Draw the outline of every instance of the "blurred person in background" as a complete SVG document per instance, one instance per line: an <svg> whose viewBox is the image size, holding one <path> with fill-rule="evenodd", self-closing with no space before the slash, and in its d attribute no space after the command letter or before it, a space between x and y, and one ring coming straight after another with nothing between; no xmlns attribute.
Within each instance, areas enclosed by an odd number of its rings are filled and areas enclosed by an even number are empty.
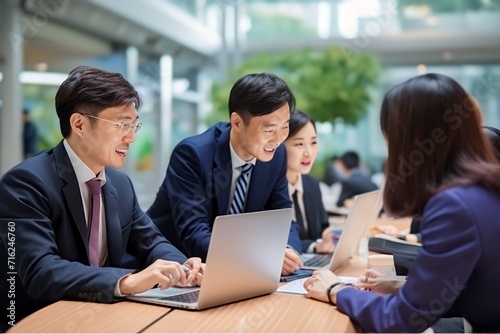
<svg viewBox="0 0 500 334"><path fill-rule="evenodd" d="M343 177L339 171L338 171L336 166L338 162L339 157L335 155L330 158L330 160L325 169L323 179L320 183L320 188L322 196L323 205L327 211L328 215L344 215L348 214L348 210L343 210L346 208L337 207L337 202L339 198L341 191L341 181Z"/></svg>
<svg viewBox="0 0 500 334"><path fill-rule="evenodd" d="M23 123L23 130L22 134L23 140L23 153L25 159L37 153L36 147L37 137L37 127L31 119L30 117L30 113L28 109L23 109L22 113Z"/></svg>
<svg viewBox="0 0 500 334"><path fill-rule="evenodd" d="M373 183L368 175L360 169L360 158L358 153L354 151L347 151L342 154L336 162L337 170L342 174L341 187L341 191L336 205L339 207L345 206L345 201L354 197L357 195L373 191L379 188Z"/></svg>
<svg viewBox="0 0 500 334"><path fill-rule="evenodd" d="M317 156L318 148L316 129L315 123L310 116L299 110L295 110L291 114L289 126L289 133L288 137L284 143L286 148L287 158L287 170L286 175L288 182L288 188L293 204L295 215L295 219L299 225L300 234L302 245L302 252L317 253L332 253L335 248L333 241L333 237L332 230L329 226L328 215L323 205L319 183L315 177L309 174Z"/></svg>
<svg viewBox="0 0 500 334"><path fill-rule="evenodd" d="M404 284L395 287L390 291L380 291L378 285L379 280L368 272L356 285L360 288L371 289L366 291L344 284L330 271L315 271L313 276L303 283L308 297L333 304L368 332L422 332L441 318L462 317L470 323L474 332L500 332L499 304L500 292L497 288L497 279L500 275L500 265L498 261L500 226L498 219L500 211L500 166L493 149L481 128L481 110L467 92L454 80L444 75L430 73L412 78L394 87L385 94L380 115L381 128L388 144L387 181L384 190L384 209L390 215L396 217L421 217L422 246ZM416 151L423 158L408 169L408 161L415 161ZM424 155L421 141L426 140L426 148L432 148L430 155Z"/></svg>
<svg viewBox="0 0 500 334"><path fill-rule="evenodd" d="M336 154L330 158L329 164L326 167L324 175L322 182L323 182L330 187L337 183L338 183L342 180L342 176L340 172L338 171L336 166L339 158Z"/></svg>

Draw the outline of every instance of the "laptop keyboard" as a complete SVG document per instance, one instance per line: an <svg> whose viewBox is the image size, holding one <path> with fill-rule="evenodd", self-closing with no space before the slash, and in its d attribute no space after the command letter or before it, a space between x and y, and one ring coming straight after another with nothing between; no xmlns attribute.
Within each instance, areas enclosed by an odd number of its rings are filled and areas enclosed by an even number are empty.
<svg viewBox="0 0 500 334"><path fill-rule="evenodd" d="M327 266L330 262L332 255L330 254L318 254L313 257L304 261L304 267L323 267Z"/></svg>
<svg viewBox="0 0 500 334"><path fill-rule="evenodd" d="M160 299L164 300L168 300L181 302L186 303L193 303L197 302L199 295L200 290L196 290L196 291L189 292L181 294L170 296L164 297Z"/></svg>

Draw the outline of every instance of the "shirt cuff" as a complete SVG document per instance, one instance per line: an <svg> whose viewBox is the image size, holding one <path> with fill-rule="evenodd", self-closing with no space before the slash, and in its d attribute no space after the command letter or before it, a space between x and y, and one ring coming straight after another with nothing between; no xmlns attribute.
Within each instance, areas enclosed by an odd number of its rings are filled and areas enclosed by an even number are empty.
<svg viewBox="0 0 500 334"><path fill-rule="evenodd" d="M117 297L124 297L128 295L133 295L131 294L127 294L125 295L121 293L119 286L121 281L126 277L132 274L133 273L128 273L119 279L115 287L114 292L114 296Z"/></svg>
<svg viewBox="0 0 500 334"><path fill-rule="evenodd" d="M317 243L318 242L314 241L308 246L307 253L315 253L315 247Z"/></svg>

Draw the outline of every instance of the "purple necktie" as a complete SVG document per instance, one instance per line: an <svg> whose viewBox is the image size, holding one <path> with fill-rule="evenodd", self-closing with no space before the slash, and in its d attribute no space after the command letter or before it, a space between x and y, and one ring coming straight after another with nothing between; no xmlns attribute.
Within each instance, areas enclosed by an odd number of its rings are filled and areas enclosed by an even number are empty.
<svg viewBox="0 0 500 334"><path fill-rule="evenodd" d="M89 190L90 198L90 205L88 229L89 229L89 261L91 266L99 266L99 233L100 211L100 202L101 184L101 180L95 178L86 182L87 186Z"/></svg>

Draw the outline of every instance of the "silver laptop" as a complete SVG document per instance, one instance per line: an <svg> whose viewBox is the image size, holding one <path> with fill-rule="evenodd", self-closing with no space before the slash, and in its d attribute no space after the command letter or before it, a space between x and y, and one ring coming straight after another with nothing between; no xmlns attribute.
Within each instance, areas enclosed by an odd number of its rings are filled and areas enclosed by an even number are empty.
<svg viewBox="0 0 500 334"><path fill-rule="evenodd" d="M382 205L381 190L375 191L359 195L355 197L351 208L333 255L313 254L315 255L303 254L304 260L304 264L303 269L309 269L313 270L317 269L328 268L333 272L339 268L354 256L355 252L359 247L360 241L363 235L367 235L369 224L374 222L378 215Z"/></svg>
<svg viewBox="0 0 500 334"><path fill-rule="evenodd" d="M142 293L127 297L128 299L141 302L159 304L171 307L200 310L275 292L279 284L280 276L292 218L292 208L222 216L218 216L215 220L208 252L205 270L201 287L191 288L171 288L161 291L157 288Z"/></svg>

